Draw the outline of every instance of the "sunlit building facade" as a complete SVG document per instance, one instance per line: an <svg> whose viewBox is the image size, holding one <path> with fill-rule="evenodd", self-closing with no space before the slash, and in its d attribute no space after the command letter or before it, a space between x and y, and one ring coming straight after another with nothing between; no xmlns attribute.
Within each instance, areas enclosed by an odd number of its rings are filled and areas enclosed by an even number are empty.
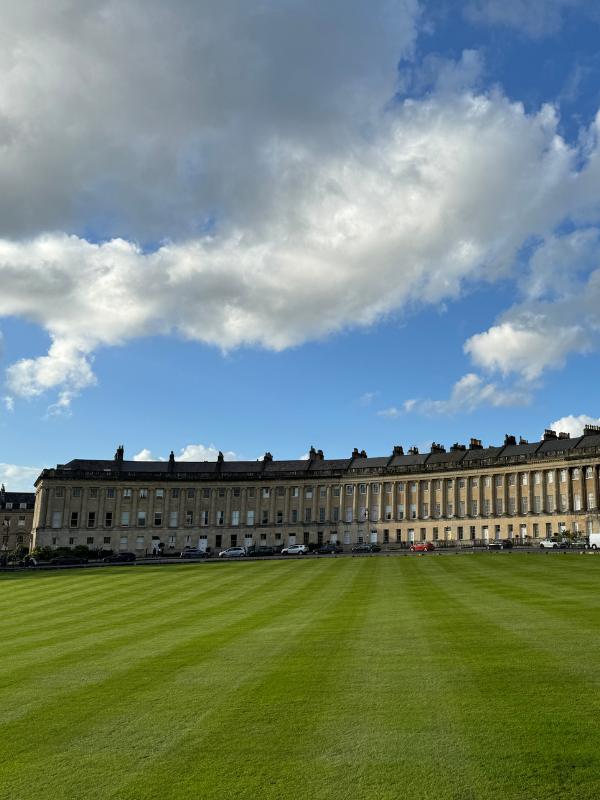
<svg viewBox="0 0 600 800"><path fill-rule="evenodd" d="M77 460L43 471L37 481L33 533L34 545L51 547L85 545L93 549L125 550L143 554L176 552L188 546L216 550L232 545L254 546L336 542L348 548L359 542L375 542L392 551L420 541L438 542L440 546L482 544L491 540L506 539L532 543L569 530L585 536L591 529L598 530L598 500L600 493L600 427L588 426L579 438L547 430L541 441L530 442L507 435L502 445L485 447L475 438L467 445L455 444L447 450L437 443L426 454L396 446L389 456L371 457L356 448L349 458L329 460L312 447L308 460L276 461L269 452L258 462L225 461L221 454L216 462L176 462L172 453L168 462L141 462L125 460L122 446L112 460Z"/></svg>

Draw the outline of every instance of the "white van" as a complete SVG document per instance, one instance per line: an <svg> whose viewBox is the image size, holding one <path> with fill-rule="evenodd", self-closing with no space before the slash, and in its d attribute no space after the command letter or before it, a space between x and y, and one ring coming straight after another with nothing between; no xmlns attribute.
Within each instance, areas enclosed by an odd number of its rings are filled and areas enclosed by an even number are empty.
<svg viewBox="0 0 600 800"><path fill-rule="evenodd" d="M589 547L595 550L600 548L600 532L589 533Z"/></svg>

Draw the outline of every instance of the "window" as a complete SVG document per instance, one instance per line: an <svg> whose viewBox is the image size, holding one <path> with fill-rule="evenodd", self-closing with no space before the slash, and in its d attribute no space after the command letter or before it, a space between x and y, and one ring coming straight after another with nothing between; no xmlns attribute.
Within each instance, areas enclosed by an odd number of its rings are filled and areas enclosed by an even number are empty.
<svg viewBox="0 0 600 800"><path fill-rule="evenodd" d="M461 517L465 516L466 510L466 505L464 501L459 501L458 508L458 513Z"/></svg>
<svg viewBox="0 0 600 800"><path fill-rule="evenodd" d="M346 508L345 513L345 520L347 523L351 523L353 519L353 513L352 508Z"/></svg>
<svg viewBox="0 0 600 800"><path fill-rule="evenodd" d="M593 471L592 467L587 466L585 471L586 473L586 477L587 479L591 479L593 476Z"/></svg>
<svg viewBox="0 0 600 800"><path fill-rule="evenodd" d="M516 498L510 496L509 501L509 514L514 515L516 512Z"/></svg>
<svg viewBox="0 0 600 800"><path fill-rule="evenodd" d="M477 516L478 514L478 502L476 501L472 501L471 504L471 516Z"/></svg>
<svg viewBox="0 0 600 800"><path fill-rule="evenodd" d="M567 478L567 470L565 469L561 469L560 472L560 482L566 482Z"/></svg>
<svg viewBox="0 0 600 800"><path fill-rule="evenodd" d="M81 495L81 488L79 487L77 487L72 489L72 496L75 497L80 497Z"/></svg>
<svg viewBox="0 0 600 800"><path fill-rule="evenodd" d="M528 498L522 496L521 501L521 513L524 514L528 513Z"/></svg>
<svg viewBox="0 0 600 800"><path fill-rule="evenodd" d="M148 489L146 488L143 488L139 489L139 498L142 499L146 499L148 496Z"/></svg>
<svg viewBox="0 0 600 800"><path fill-rule="evenodd" d="M222 546L222 535L220 534L216 534L215 537L215 547L219 550Z"/></svg>
<svg viewBox="0 0 600 800"><path fill-rule="evenodd" d="M399 492L403 492L404 490L404 482L399 482L397 486ZM439 481L438 482L439 484Z"/></svg>
<svg viewBox="0 0 600 800"><path fill-rule="evenodd" d="M239 510L235 510L233 511L232 512L232 518L231 522L232 526L239 526L240 516L240 512Z"/></svg>
<svg viewBox="0 0 600 800"><path fill-rule="evenodd" d="M263 487L261 491L261 494L263 498L269 498L270 494L270 488L268 487Z"/></svg>
<svg viewBox="0 0 600 800"><path fill-rule="evenodd" d="M485 476L484 481L485 488L486 487L490 487L491 485L491 477L489 476Z"/></svg>
<svg viewBox="0 0 600 800"><path fill-rule="evenodd" d="M120 523L122 527L127 527L129 526L130 518L130 512L128 511L121 511L121 518Z"/></svg>
<svg viewBox="0 0 600 800"><path fill-rule="evenodd" d="M429 515L429 504L427 503L423 503L422 506L422 517L426 519Z"/></svg>
<svg viewBox="0 0 600 800"><path fill-rule="evenodd" d="M263 508L261 515L261 524L265 525L268 524L269 520L269 514L268 510L264 509Z"/></svg>
<svg viewBox="0 0 600 800"><path fill-rule="evenodd" d="M226 493L226 492L225 488L219 488L218 491L218 496L222 498L225 497Z"/></svg>
<svg viewBox="0 0 600 800"><path fill-rule="evenodd" d="M333 496L338 497L340 496L340 486L334 486L332 492L333 492Z"/></svg>
<svg viewBox="0 0 600 800"><path fill-rule="evenodd" d="M69 540L69 545L73 545L75 543L75 539L74 537L70 537ZM5 537L6 541L8 540L8 537Z"/></svg>
<svg viewBox="0 0 600 800"><path fill-rule="evenodd" d="M87 539L87 545L93 545L94 541L94 537L92 536L88 536Z"/></svg>
<svg viewBox="0 0 600 800"><path fill-rule="evenodd" d="M209 522L209 514L208 510L202 510L200 513L200 524L204 526L207 526Z"/></svg>
<svg viewBox="0 0 600 800"><path fill-rule="evenodd" d="M534 498L534 509L535 513L540 513L541 511L541 498L539 495L535 495Z"/></svg>
<svg viewBox="0 0 600 800"><path fill-rule="evenodd" d="M279 524L283 524L283 511L281 510L277 510L276 515L276 524L281 525Z"/></svg>
<svg viewBox="0 0 600 800"><path fill-rule="evenodd" d="M70 527L74 528L78 527L79 521L78 517L79 517L78 513L79 512L75 511L71 513L70 523Z"/></svg>
<svg viewBox="0 0 600 800"><path fill-rule="evenodd" d="M410 512L410 519L416 519L417 514L416 513L416 504L410 504L409 508Z"/></svg>
<svg viewBox="0 0 600 800"><path fill-rule="evenodd" d="M401 529L396 529L396 541L397 543L401 543L402 539L401 538Z"/></svg>
<svg viewBox="0 0 600 800"><path fill-rule="evenodd" d="M367 486L365 483L361 483L360 485L359 483L359 492L362 496L363 495L367 493Z"/></svg>
<svg viewBox="0 0 600 800"><path fill-rule="evenodd" d="M319 522L325 522L325 515L326 511L325 507L320 507L319 510Z"/></svg>
<svg viewBox="0 0 600 800"><path fill-rule="evenodd" d="M416 493L417 487L417 483L414 481L413 480L410 484L410 490L412 494Z"/></svg>
<svg viewBox="0 0 600 800"><path fill-rule="evenodd" d="M503 514L504 512L504 504L502 499L497 498L496 501L496 514Z"/></svg>
<svg viewBox="0 0 600 800"><path fill-rule="evenodd" d="M404 517L404 504L398 504L397 507L397 518L399 519L403 519Z"/></svg>
<svg viewBox="0 0 600 800"><path fill-rule="evenodd" d="M187 491L187 498L189 499L193 499L195 496L195 489L193 488L188 488Z"/></svg>
<svg viewBox="0 0 600 800"><path fill-rule="evenodd" d="M126 499L131 499L132 495L132 489L130 488L124 488L123 491L123 498Z"/></svg>
<svg viewBox="0 0 600 800"><path fill-rule="evenodd" d="M500 475L496 475L495 478L495 483L496 487L501 487L503 482L503 477Z"/></svg>
<svg viewBox="0 0 600 800"><path fill-rule="evenodd" d="M434 541L437 541L439 537L439 531L438 527L434 527L433 530L432 537Z"/></svg>
<svg viewBox="0 0 600 800"><path fill-rule="evenodd" d="M155 511L154 514L154 526L157 527L161 527L163 523L163 516L162 511Z"/></svg>
<svg viewBox="0 0 600 800"><path fill-rule="evenodd" d="M389 529L384 529L383 532L383 542L384 544L388 544L389 542Z"/></svg>
<svg viewBox="0 0 600 800"><path fill-rule="evenodd" d="M471 482L472 488L478 488L478 478L473 478Z"/></svg>
<svg viewBox="0 0 600 800"><path fill-rule="evenodd" d="M248 498L254 498L256 492L255 487L251 487L247 489L247 494Z"/></svg>
<svg viewBox="0 0 600 800"><path fill-rule="evenodd" d="M164 497L164 489L160 488L155 490L155 498L158 499L163 499Z"/></svg>
<svg viewBox="0 0 600 800"><path fill-rule="evenodd" d="M306 487L305 492L305 498L308 499L312 499L313 495L313 488L311 487Z"/></svg>
<svg viewBox="0 0 600 800"><path fill-rule="evenodd" d="M349 496L353 494L353 485L351 484L346 484L346 495L348 495Z"/></svg>
<svg viewBox="0 0 600 800"><path fill-rule="evenodd" d="M377 507L372 507L370 513L370 520L373 522L377 522L379 518L379 512Z"/></svg>
<svg viewBox="0 0 600 800"><path fill-rule="evenodd" d="M310 508L305 508L304 513L304 518L305 522L311 522L312 518L312 509Z"/></svg>
<svg viewBox="0 0 600 800"><path fill-rule="evenodd" d="M541 482L541 474L540 472L536 472L534 475L534 481L535 485L539 485Z"/></svg>
<svg viewBox="0 0 600 800"><path fill-rule="evenodd" d="M224 511L222 510L217 510L216 515L216 523L219 527L224 525Z"/></svg>
<svg viewBox="0 0 600 800"><path fill-rule="evenodd" d="M527 486L528 484L528 475L527 473L523 473L521 477L521 483L523 486Z"/></svg>
<svg viewBox="0 0 600 800"><path fill-rule="evenodd" d="M371 489L373 494L379 494L380 492L380 484L378 483L375 483L371 484Z"/></svg>
<svg viewBox="0 0 600 800"><path fill-rule="evenodd" d="M587 497L588 507L590 509L595 509L596 505L595 498L595 494L593 493L588 493Z"/></svg>
<svg viewBox="0 0 600 800"><path fill-rule="evenodd" d="M103 543L106 544L110 545L111 541L111 537L110 536L107 536L103 537Z"/></svg>
<svg viewBox="0 0 600 800"><path fill-rule="evenodd" d="M177 527L178 525L178 512L176 511L170 511L169 516L169 527Z"/></svg>
<svg viewBox="0 0 600 800"><path fill-rule="evenodd" d="M476 530L475 526L470 526L469 529L469 535L471 540L474 540L475 538Z"/></svg>
<svg viewBox="0 0 600 800"><path fill-rule="evenodd" d="M173 488L171 491L171 497L175 499L178 498L179 498L179 488Z"/></svg>
<svg viewBox="0 0 600 800"><path fill-rule="evenodd" d="M114 499L116 494L115 489L111 487L106 489L106 497L109 499Z"/></svg>
<svg viewBox="0 0 600 800"><path fill-rule="evenodd" d="M298 521L298 510L296 509L292 509L291 512L291 523L295 525Z"/></svg>
<svg viewBox="0 0 600 800"><path fill-rule="evenodd" d="M434 515L437 517L441 516L441 504L439 503L434 503Z"/></svg>
<svg viewBox="0 0 600 800"><path fill-rule="evenodd" d="M392 492L393 484L390 482L386 482L384 485L384 489L385 493L390 493Z"/></svg>
<svg viewBox="0 0 600 800"><path fill-rule="evenodd" d="M255 511L253 510L248 510L247 513L247 519L246 524L249 526L253 526L255 521Z"/></svg>
<svg viewBox="0 0 600 800"><path fill-rule="evenodd" d="M385 519L387 520L391 520L392 518L392 506L390 505L386 505L385 508Z"/></svg>
<svg viewBox="0 0 600 800"><path fill-rule="evenodd" d="M332 509L332 521L337 522L339 521L340 517L340 510L339 506L334 506Z"/></svg>
<svg viewBox="0 0 600 800"><path fill-rule="evenodd" d="M296 487L292 487L292 497L299 497L299 487L295 486Z"/></svg>
<svg viewBox="0 0 600 800"><path fill-rule="evenodd" d="M459 479L458 483L459 487L459 489L465 488L465 480L463 479Z"/></svg>
<svg viewBox="0 0 600 800"><path fill-rule="evenodd" d="M547 483L552 484L554 481L554 476L553 472L548 472L547 475Z"/></svg>
<svg viewBox="0 0 600 800"><path fill-rule="evenodd" d="M491 504L489 499L485 499L484 502L484 515L490 515L491 511Z"/></svg>
<svg viewBox="0 0 600 800"><path fill-rule="evenodd" d="M62 487L60 487L55 489L55 496L59 498L62 498L64 493L64 491Z"/></svg>
<svg viewBox="0 0 600 800"><path fill-rule="evenodd" d="M206 499L210 498L211 491L210 488L204 488L202 491L202 497Z"/></svg>
<svg viewBox="0 0 600 800"><path fill-rule="evenodd" d="M105 514L105 527L109 528L113 526L113 512L108 510Z"/></svg>
<svg viewBox="0 0 600 800"><path fill-rule="evenodd" d="M581 497L579 494L575 494L573 498L573 510L576 511L580 511L581 509Z"/></svg>
<svg viewBox="0 0 600 800"><path fill-rule="evenodd" d="M98 494L98 489L96 488L90 488L89 491L89 496L92 500L93 499L97 498Z"/></svg>
<svg viewBox="0 0 600 800"><path fill-rule="evenodd" d="M89 511L88 514L87 523L87 527L90 528L95 527L96 521L96 512L94 511Z"/></svg>
<svg viewBox="0 0 600 800"><path fill-rule="evenodd" d="M145 527L146 525L146 512L142 510L138 510L137 515L137 526L140 527Z"/></svg>
<svg viewBox="0 0 600 800"><path fill-rule="evenodd" d="M189 510L186 511L185 520L185 525L189 527L193 525L193 511Z"/></svg>
<svg viewBox="0 0 600 800"><path fill-rule="evenodd" d="M233 490L233 496L235 497L239 497L241 493L240 487L234 487Z"/></svg>
<svg viewBox="0 0 600 800"><path fill-rule="evenodd" d="M327 496L327 487L322 486L319 491L320 495L322 498Z"/></svg>
<svg viewBox="0 0 600 800"><path fill-rule="evenodd" d="M447 503L447 513L450 518L453 514L453 504L451 503Z"/></svg>
<svg viewBox="0 0 600 800"><path fill-rule="evenodd" d="M509 485L514 486L516 483L516 475L514 474L510 474L509 477Z"/></svg>

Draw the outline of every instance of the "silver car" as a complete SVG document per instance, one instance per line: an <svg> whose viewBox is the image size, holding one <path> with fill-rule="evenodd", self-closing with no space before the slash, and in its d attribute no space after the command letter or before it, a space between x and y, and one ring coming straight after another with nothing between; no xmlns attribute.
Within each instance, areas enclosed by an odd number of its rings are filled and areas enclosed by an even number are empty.
<svg viewBox="0 0 600 800"><path fill-rule="evenodd" d="M219 552L219 558L227 558L244 557L246 554L245 548L240 546L233 546Z"/></svg>
<svg viewBox="0 0 600 800"><path fill-rule="evenodd" d="M303 544L294 544L282 549L281 554L297 555L303 555L309 552L308 546Z"/></svg>

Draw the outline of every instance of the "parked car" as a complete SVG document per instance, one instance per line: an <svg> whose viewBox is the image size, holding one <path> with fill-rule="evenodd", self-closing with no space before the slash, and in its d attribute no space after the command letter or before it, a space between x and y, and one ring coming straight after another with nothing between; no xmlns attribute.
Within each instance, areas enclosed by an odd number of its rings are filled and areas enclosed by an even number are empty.
<svg viewBox="0 0 600 800"><path fill-rule="evenodd" d="M180 552L180 558L187 559L200 559L207 558L208 554L205 550L195 549L188 549Z"/></svg>
<svg viewBox="0 0 600 800"><path fill-rule="evenodd" d="M248 556L255 557L272 556L276 554L275 548L270 546L258 546L246 552Z"/></svg>
<svg viewBox="0 0 600 800"><path fill-rule="evenodd" d="M513 548L513 544L512 540L508 539L509 540L496 540L488 542L487 547L488 550L498 550L511 549Z"/></svg>
<svg viewBox="0 0 600 800"><path fill-rule="evenodd" d="M571 545L574 548L582 549L586 549L588 546L588 540L585 538L577 538L572 540Z"/></svg>
<svg viewBox="0 0 600 800"><path fill-rule="evenodd" d="M242 557L246 556L246 551L244 547L238 546L233 546L219 552L219 558L233 558Z"/></svg>
<svg viewBox="0 0 600 800"><path fill-rule="evenodd" d="M61 557L56 557L50 560L50 564L59 566L74 565L82 565L87 563L86 559L74 556L59 556Z"/></svg>
<svg viewBox="0 0 600 800"><path fill-rule="evenodd" d="M542 540L540 543L540 549L559 549L559 543L556 541L549 539L547 540Z"/></svg>
<svg viewBox="0 0 600 800"><path fill-rule="evenodd" d="M435 545L431 542L421 542L419 543L413 543L410 547L410 552L423 552L432 551L435 549Z"/></svg>
<svg viewBox="0 0 600 800"><path fill-rule="evenodd" d="M282 549L281 553L291 555L303 555L309 552L309 548L308 545L300 544L294 544Z"/></svg>
<svg viewBox="0 0 600 800"><path fill-rule="evenodd" d="M330 544L325 544L318 548L315 552L319 554L337 554L343 552L343 548L337 544L329 543Z"/></svg>
<svg viewBox="0 0 600 800"><path fill-rule="evenodd" d="M104 558L102 562L109 563L117 563L134 562L136 559L136 554L129 552L120 552Z"/></svg>
<svg viewBox="0 0 600 800"><path fill-rule="evenodd" d="M381 548L379 545L372 543L361 543L363 544L358 544L352 547L352 553L367 553L380 552Z"/></svg>

